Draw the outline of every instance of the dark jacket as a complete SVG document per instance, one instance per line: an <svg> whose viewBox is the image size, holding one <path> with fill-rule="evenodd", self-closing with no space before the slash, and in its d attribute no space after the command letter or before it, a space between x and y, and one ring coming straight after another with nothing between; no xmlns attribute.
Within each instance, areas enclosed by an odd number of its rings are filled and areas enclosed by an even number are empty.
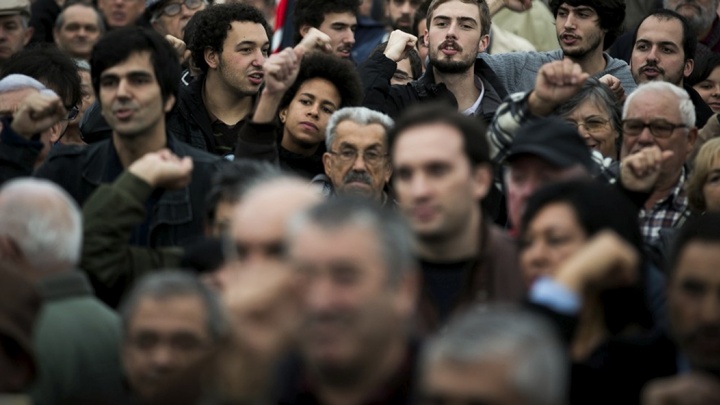
<svg viewBox="0 0 720 405"><path fill-rule="evenodd" d="M190 156L193 161L192 182L186 187L179 190L160 190L153 208L152 216L149 224L147 246L153 247L162 246L177 246L195 236L203 233L203 225L205 199L210 187L212 174L220 163L220 159L168 137L168 147L179 157ZM113 182L123 170L115 166L119 163L112 140L106 140L87 146L60 147L52 150L44 165L37 170L36 176L48 179L60 185L82 206L87 199L101 184Z"/></svg>
<svg viewBox="0 0 720 405"><path fill-rule="evenodd" d="M407 108L415 103L444 100L457 108L457 102L453 94L443 83L435 84L432 65L428 67L424 75L417 80L405 85L391 85L390 81L397 67L396 63L381 53L372 56L359 67L365 94L363 106L382 112L395 119ZM485 94L479 110L486 123L490 123L497 109L507 94L506 90L490 67L482 59L476 59L474 66L475 75L481 78L485 86Z"/></svg>

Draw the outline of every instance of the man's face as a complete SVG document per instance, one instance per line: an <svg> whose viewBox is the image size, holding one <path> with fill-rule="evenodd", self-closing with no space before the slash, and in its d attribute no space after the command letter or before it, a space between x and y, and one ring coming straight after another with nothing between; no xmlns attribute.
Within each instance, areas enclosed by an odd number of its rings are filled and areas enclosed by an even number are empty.
<svg viewBox="0 0 720 405"><path fill-rule="evenodd" d="M716 372L720 369L720 274L717 270L717 263L720 263L720 243L697 240L687 244L683 249L668 284L668 303L671 334L694 369Z"/></svg>
<svg viewBox="0 0 720 405"><path fill-rule="evenodd" d="M389 270L383 258L378 235L367 226L351 225L333 229L325 229L309 224L292 237L289 248L289 260L294 269L305 277L304 313L300 339L300 347L308 363L329 378L343 379L353 377L368 362L375 363L379 356L385 356L390 341L404 338L403 333L405 324L414 309L413 292L403 280L394 286L388 279Z"/></svg>
<svg viewBox="0 0 720 405"><path fill-rule="evenodd" d="M124 61L105 70L100 77L99 92L102 114L115 134L121 137L133 138L164 129L165 113L171 110L175 100L171 95L168 100L163 101L160 87L157 81L149 52L140 52L132 54Z"/></svg>
<svg viewBox="0 0 720 405"><path fill-rule="evenodd" d="M663 8L671 10L683 15L694 29L701 40L705 30L710 28L716 16L716 10L718 6L718 0L664 0L663 4Z"/></svg>
<svg viewBox="0 0 720 405"><path fill-rule="evenodd" d="M432 14L429 28L425 35L425 40L428 45L429 58L431 63L439 72L453 74L465 72L473 67L478 52L484 51L488 43L488 37L481 35L480 11L477 5L465 3L458 0L453 0L438 6Z"/></svg>
<svg viewBox="0 0 720 405"><path fill-rule="evenodd" d="M539 189L546 185L562 181L589 176L587 171L579 165L572 166L568 168L562 168L552 165L542 158L532 155L521 155L512 159L506 171L505 182L507 193L507 203L508 215L512 225L518 228L528 199Z"/></svg>
<svg viewBox="0 0 720 405"><path fill-rule="evenodd" d="M63 11L64 21L63 25L59 28L54 29L54 37L56 45L62 50L74 58L89 59L93 47L100 37L100 29L98 25L98 15L91 7L80 4L76 4L67 8Z"/></svg>
<svg viewBox="0 0 720 405"><path fill-rule="evenodd" d="M384 186L388 182L392 172L387 157L386 135L385 130L380 124L360 125L350 120L345 120L336 127L336 136L329 151L324 154L323 159L326 174L330 179L337 193L360 195L380 201Z"/></svg>
<svg viewBox="0 0 720 405"><path fill-rule="evenodd" d="M227 87L241 96L251 96L256 94L263 82L263 73L262 66L268 56L270 46L266 31L261 24L250 22L242 22L236 21L231 23L231 28L228 32L221 53L207 50L205 56L210 67L217 69L218 74Z"/></svg>
<svg viewBox="0 0 720 405"><path fill-rule="evenodd" d="M565 3L559 6L556 18L556 31L558 39L564 54L573 59L581 59L594 52L599 48L602 49L604 38L607 31L600 28L600 24L599 17L594 9L588 6L583 6L573 7Z"/></svg>
<svg viewBox="0 0 720 405"><path fill-rule="evenodd" d="M80 70L78 71L81 81L81 102L79 105L79 111L77 117L68 123L68 127L67 132L60 141L63 144L82 144L83 142L81 138L77 135L79 132L79 125L85 112L95 101L95 95L92 86L90 72L85 70Z"/></svg>
<svg viewBox="0 0 720 405"><path fill-rule="evenodd" d="M191 17L197 12L205 9L207 5L203 0L181 1L183 0L170 0L162 4L159 8L160 14L152 23L154 29L163 35L171 35L179 39L184 39L184 30ZM169 6L169 10L178 7L180 11L174 15L170 15L165 11Z"/></svg>
<svg viewBox="0 0 720 405"><path fill-rule="evenodd" d="M390 81L391 85L404 85L409 83L415 79L413 79L411 63L409 57L406 57L398 62L396 70L393 76Z"/></svg>
<svg viewBox="0 0 720 405"><path fill-rule="evenodd" d="M341 58L349 58L355 42L355 32L357 25L357 18L352 12L345 12L343 13L329 13L325 14L324 19L318 29L330 37L330 44L334 53ZM306 25L302 27L301 31L302 35L306 34L310 27Z"/></svg>
<svg viewBox="0 0 720 405"><path fill-rule="evenodd" d="M666 138L658 138L646 126L639 135L624 134L621 157L625 157L637 153L642 149L656 145L663 151L673 151L674 153L662 166L659 181L673 179L678 176L685 161L692 150L696 136L696 129L677 128L671 132L670 136ZM659 122L676 125L683 124L676 96L668 91L654 91L638 95L627 108L627 114L624 120L637 120L644 123Z"/></svg>
<svg viewBox="0 0 720 405"><path fill-rule="evenodd" d="M134 24L135 22L145 10L145 0L98 0L98 8L105 19L109 28L118 28L128 26Z"/></svg>
<svg viewBox="0 0 720 405"><path fill-rule="evenodd" d="M421 2L420 0L388 0L386 13L391 23L393 30L399 29L409 33L412 31L413 17Z"/></svg>
<svg viewBox="0 0 720 405"><path fill-rule="evenodd" d="M122 362L132 390L142 399L149 399L161 392L179 375L196 365L210 353L213 341L208 328L207 311L201 299L192 295L182 295L157 299L152 297L141 298L128 323L122 348Z"/></svg>
<svg viewBox="0 0 720 405"><path fill-rule="evenodd" d="M21 16L19 15L12 15L8 16L0 16L0 64L7 60L13 55L23 49L25 45L27 45L31 38L33 32L32 28L23 28Z"/></svg>
<svg viewBox="0 0 720 405"><path fill-rule="evenodd" d="M632 51L630 66L634 80L639 84L657 80L669 82L676 85L682 85L683 79L691 73L693 68L693 60L686 60L682 43L683 34L681 24L677 19L661 20L655 17L648 17L638 28L637 38Z"/></svg>
<svg viewBox="0 0 720 405"><path fill-rule="evenodd" d="M497 358L475 363L462 363L450 360L439 359L429 364L422 377L419 405L430 405L438 403L457 404L508 404L525 405L529 404L515 391L512 373L512 359Z"/></svg>
<svg viewBox="0 0 720 405"><path fill-rule="evenodd" d="M457 235L466 227L473 213L479 214L480 201L486 194L490 185L491 177L489 168L473 169L464 151L463 140L458 130L445 124L432 124L424 126L412 127L398 137L393 153L392 159L396 174L394 178L394 187L401 210L410 223L415 233L423 240L443 240Z"/></svg>

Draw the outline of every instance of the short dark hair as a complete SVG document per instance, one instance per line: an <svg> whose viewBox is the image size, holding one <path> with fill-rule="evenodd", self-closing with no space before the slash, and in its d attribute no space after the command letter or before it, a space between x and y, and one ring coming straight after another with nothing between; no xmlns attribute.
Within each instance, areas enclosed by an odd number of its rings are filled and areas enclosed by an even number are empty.
<svg viewBox="0 0 720 405"><path fill-rule="evenodd" d="M408 50L407 55L410 62L411 70L410 74L411 74L413 80L418 79L422 74L422 62L418 53L416 49L412 49ZM372 56L383 53L386 49L389 41L385 41L375 47L372 51L370 56Z"/></svg>
<svg viewBox="0 0 720 405"><path fill-rule="evenodd" d="M360 0L298 0L295 5L294 16L293 22L295 31L293 35L295 45L303 39L300 33L302 26L307 25L314 28L318 28L324 21L326 14L333 13L351 13L356 16L359 14Z"/></svg>
<svg viewBox="0 0 720 405"><path fill-rule="evenodd" d="M707 79L716 67L720 67L720 54L718 54L713 52L700 55L696 58L693 70L689 76L685 79L685 83L689 86L694 86Z"/></svg>
<svg viewBox="0 0 720 405"><path fill-rule="evenodd" d="M170 96L177 97L181 74L181 69L177 53L169 42L154 30L132 26L110 31L100 39L93 49L90 61L91 69L91 79L94 90L99 96L100 84L100 78L104 71L125 61L133 54L145 52L149 53L155 76L161 90L163 101L167 101Z"/></svg>
<svg viewBox="0 0 720 405"><path fill-rule="evenodd" d="M613 44L617 38L622 32L626 9L625 0L550 0L549 6L556 19L559 8L563 3L573 7L586 6L593 8L598 15L600 28L607 30L604 40L603 49L607 48Z"/></svg>
<svg viewBox="0 0 720 405"><path fill-rule="evenodd" d="M453 108L444 104L427 103L414 106L410 108L396 120L395 125L388 133L389 154L392 155L398 139L405 132L416 127L435 124L445 124L459 131L463 139L464 152L472 167L477 167L484 164L491 164L489 156L489 146L486 138L487 126L477 118L465 116Z"/></svg>
<svg viewBox="0 0 720 405"><path fill-rule="evenodd" d="M485 0L458 0L467 4L473 4L478 6L480 17L481 31L481 35L489 35L492 22L489 8ZM441 5L452 0L432 0L427 9L426 22L426 27L429 32L433 13Z"/></svg>
<svg viewBox="0 0 720 405"><path fill-rule="evenodd" d="M64 4L60 13L55 20L54 29L57 30L61 29L65 22L65 13L68 8L75 6L79 6L88 8L92 10L95 14L97 18L97 23L100 34L106 32L106 27L101 13L94 7L90 4L80 1L69 1Z"/></svg>
<svg viewBox="0 0 720 405"><path fill-rule="evenodd" d="M294 83L284 94L278 109L283 109L289 105L304 82L311 79L320 78L331 82L340 94L341 100L340 108L351 106L358 106L362 102L363 92L361 80L355 67L350 61L342 59L334 55L317 52L313 52L304 56L298 75Z"/></svg>
<svg viewBox="0 0 720 405"><path fill-rule="evenodd" d="M670 251L667 263L668 264L667 273L671 278L682 254L687 245L695 241L720 243L720 213L714 212L708 212L703 215L689 219L680 229Z"/></svg>
<svg viewBox="0 0 720 405"><path fill-rule="evenodd" d="M697 35L684 16L674 11L667 9L657 9L645 16L634 30L632 43L634 49L634 45L637 40L638 32L640 27L648 18L653 17L663 21L677 20L681 23L683 34L682 43L684 54L684 60L694 59L697 47Z"/></svg>
<svg viewBox="0 0 720 405"><path fill-rule="evenodd" d="M15 54L3 65L1 78L11 74L22 74L36 79L52 90L56 92L67 109L77 106L81 101L81 81L76 64L68 55L53 46L47 45L38 45L23 50Z"/></svg>
<svg viewBox="0 0 720 405"><path fill-rule="evenodd" d="M191 51L193 62L203 73L207 73L209 67L205 59L204 53L207 48L222 54L224 42L234 22L248 22L262 25L267 35L268 41L272 40L272 30L261 12L254 7L241 3L212 5L203 10L196 13L191 20L194 20L191 35L186 35L186 40L188 47Z"/></svg>

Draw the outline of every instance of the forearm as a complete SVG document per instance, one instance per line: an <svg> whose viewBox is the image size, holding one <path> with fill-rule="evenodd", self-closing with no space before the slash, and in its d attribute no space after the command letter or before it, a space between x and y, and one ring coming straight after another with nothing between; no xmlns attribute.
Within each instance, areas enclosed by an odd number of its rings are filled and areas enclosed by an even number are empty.
<svg viewBox="0 0 720 405"><path fill-rule="evenodd" d="M498 165L503 163L508 153L515 136L516 131L533 116L529 111L527 101L528 93L516 93L509 96L505 101L498 109L494 118L488 129L487 135L490 148L490 157L493 162Z"/></svg>

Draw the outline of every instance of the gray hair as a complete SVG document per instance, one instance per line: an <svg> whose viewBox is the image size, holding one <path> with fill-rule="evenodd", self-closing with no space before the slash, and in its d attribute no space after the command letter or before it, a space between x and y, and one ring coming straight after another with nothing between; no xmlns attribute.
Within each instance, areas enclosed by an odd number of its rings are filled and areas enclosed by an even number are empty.
<svg viewBox="0 0 720 405"><path fill-rule="evenodd" d="M588 78L578 93L577 93L566 102L557 108L556 112L559 116L563 117L568 115L586 101L593 103L604 110L608 115L611 124L613 128L618 134L622 134L621 108L617 100L610 89L596 78Z"/></svg>
<svg viewBox="0 0 720 405"><path fill-rule="evenodd" d="M76 203L66 191L50 181L28 178L23 178L6 183L0 190L0 234L10 237L19 247L25 257L35 270L41 271L61 266L76 266L80 258L83 232L81 212Z"/></svg>
<svg viewBox="0 0 720 405"><path fill-rule="evenodd" d="M26 75L20 74L10 74L0 80L0 94L7 93L30 88L38 90L41 94L58 96L55 92L47 87L39 81Z"/></svg>
<svg viewBox="0 0 720 405"><path fill-rule="evenodd" d="M380 124L384 129L387 138L387 134L394 124L394 122L388 115L363 107L346 107L337 111L331 116L326 129L326 146L327 150L331 150L336 134L337 126L342 122L346 120L350 120L360 125L365 126L373 124Z"/></svg>
<svg viewBox="0 0 720 405"><path fill-rule="evenodd" d="M210 336L217 342L229 335L230 329L229 319L216 293L203 283L194 275L186 271L176 270L162 270L148 275L141 279L133 288L121 306L120 311L124 333L128 331L129 325L141 301L147 298L154 299L165 299L179 297L190 296L199 298L204 305L206 310L207 326Z"/></svg>
<svg viewBox="0 0 720 405"><path fill-rule="evenodd" d="M65 13L67 9L71 7L76 5L86 7L92 9L96 16L97 20L98 29L101 34L105 33L106 29L104 21L102 16L100 12L94 7L88 4L81 2L74 2L64 7L60 13L55 20L54 29L59 30L61 29L65 22Z"/></svg>
<svg viewBox="0 0 720 405"><path fill-rule="evenodd" d="M291 220L289 226L290 244L307 225L316 226L326 230L335 230L353 226L369 228L375 233L379 251L382 255L388 271L388 280L391 285L395 285L407 274L415 270L417 266L414 235L404 218L394 210L384 207L365 199L346 197L338 197L329 199L300 214Z"/></svg>
<svg viewBox="0 0 720 405"><path fill-rule="evenodd" d="M647 93L652 93L671 92L677 98L678 104L678 109L680 113L682 122L689 128L695 127L696 117L695 108L687 92L682 88L670 83L662 81L652 81L640 85L635 91L628 96L623 108L623 119L627 118L628 108L637 96Z"/></svg>
<svg viewBox="0 0 720 405"><path fill-rule="evenodd" d="M510 307L498 307L476 306L451 321L445 330L431 338L424 348L421 359L421 364L424 375L438 361L448 361L461 364L472 364L490 360L503 360L512 365L509 385L531 405L553 405L565 403L565 398L568 385L568 360L562 346L553 330L546 322L535 315Z"/></svg>

